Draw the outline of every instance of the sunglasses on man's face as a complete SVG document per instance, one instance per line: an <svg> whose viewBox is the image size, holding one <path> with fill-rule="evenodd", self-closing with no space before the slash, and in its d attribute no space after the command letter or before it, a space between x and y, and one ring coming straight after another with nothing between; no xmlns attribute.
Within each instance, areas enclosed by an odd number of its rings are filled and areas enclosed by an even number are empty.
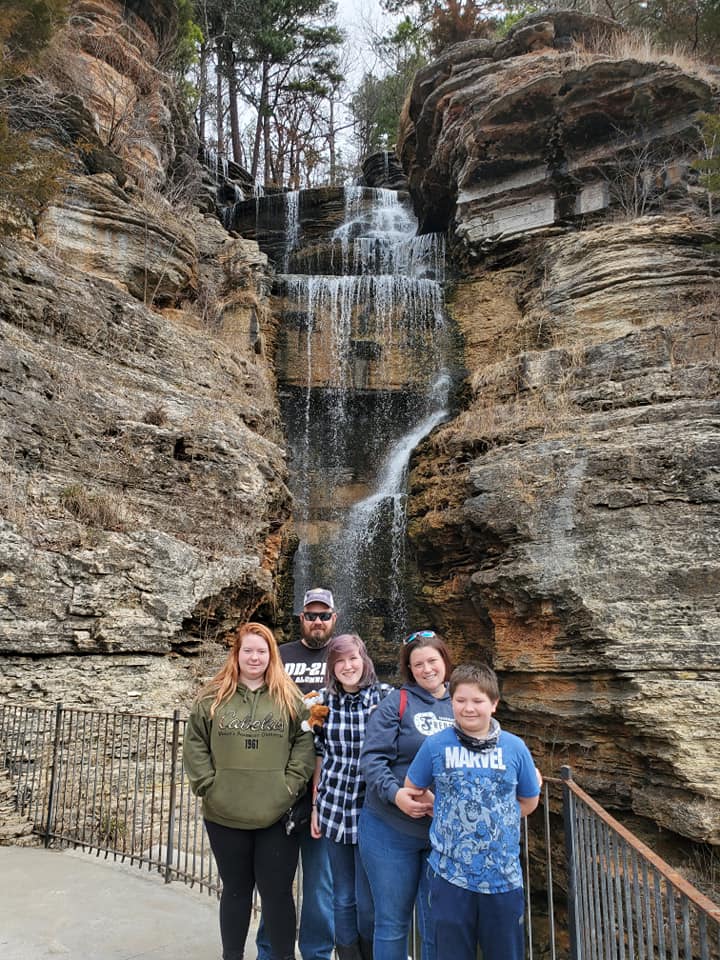
<svg viewBox="0 0 720 960"><path fill-rule="evenodd" d="M313 622L318 619L324 622L328 622L332 618L333 614L332 612L304 612L302 615L304 619L309 622Z"/></svg>
<svg viewBox="0 0 720 960"><path fill-rule="evenodd" d="M418 631L411 634L403 641L403 645L408 645L419 639L424 638L432 638L436 636L435 631L424 630L422 631Z"/></svg>

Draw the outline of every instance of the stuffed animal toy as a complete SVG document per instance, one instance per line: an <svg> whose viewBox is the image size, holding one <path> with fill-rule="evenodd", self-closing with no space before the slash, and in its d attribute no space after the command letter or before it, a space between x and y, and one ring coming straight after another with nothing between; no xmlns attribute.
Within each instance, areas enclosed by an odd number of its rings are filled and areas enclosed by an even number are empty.
<svg viewBox="0 0 720 960"><path fill-rule="evenodd" d="M317 691L311 691L303 697L305 705L309 708L309 717L301 723L302 730L313 732L317 732L324 724L326 718L329 713L329 708L323 704L321 694Z"/></svg>

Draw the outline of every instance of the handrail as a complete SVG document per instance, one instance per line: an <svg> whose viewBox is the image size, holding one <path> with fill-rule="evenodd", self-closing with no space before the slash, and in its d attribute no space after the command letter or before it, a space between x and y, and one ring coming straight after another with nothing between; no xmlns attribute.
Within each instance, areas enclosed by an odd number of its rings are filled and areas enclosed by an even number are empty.
<svg viewBox="0 0 720 960"><path fill-rule="evenodd" d="M656 869L685 896L703 912L720 924L720 907L698 890L656 853L613 817L596 801L578 786L572 778L556 781L566 784L573 794L578 797L594 812L596 816L612 829L640 854L653 864ZM549 782L553 778L546 778Z"/></svg>
<svg viewBox="0 0 720 960"><path fill-rule="evenodd" d="M570 951L572 960L715 960L720 956L720 908L606 811L573 781L569 766L561 769L563 796L563 816L565 829Z"/></svg>

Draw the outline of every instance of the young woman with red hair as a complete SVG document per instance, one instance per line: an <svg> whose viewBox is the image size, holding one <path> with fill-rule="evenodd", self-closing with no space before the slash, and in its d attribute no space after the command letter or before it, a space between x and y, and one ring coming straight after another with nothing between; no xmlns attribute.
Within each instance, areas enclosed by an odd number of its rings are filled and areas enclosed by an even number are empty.
<svg viewBox="0 0 720 960"><path fill-rule="evenodd" d="M249 622L239 627L232 636L232 648L223 667L199 693L188 721L182 757L193 792L202 798L205 825L223 884L220 906L220 926L224 960L242 960L250 920L253 891L256 885L261 898L273 960L290 960L294 957L295 909L292 886L300 849L297 831L285 829L291 806L304 791L316 763L312 735L300 726L308 714L298 689L284 669L273 634L265 625Z"/></svg>

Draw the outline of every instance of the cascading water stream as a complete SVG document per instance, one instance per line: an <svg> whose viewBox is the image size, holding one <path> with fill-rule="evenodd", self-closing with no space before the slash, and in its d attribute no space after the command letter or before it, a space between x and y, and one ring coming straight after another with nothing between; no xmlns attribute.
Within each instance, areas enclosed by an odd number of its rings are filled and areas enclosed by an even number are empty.
<svg viewBox="0 0 720 960"><path fill-rule="evenodd" d="M299 245L300 237L299 204L299 191L295 190L291 190L284 193L284 199L286 215L285 232L286 242L285 247L283 267L284 273L288 272L290 256Z"/></svg>
<svg viewBox="0 0 720 960"><path fill-rule="evenodd" d="M324 244L307 242L300 229L303 192L285 198L286 226L282 274L275 284L285 299L284 324L293 353L281 398L291 456L291 486L296 502L295 519L300 539L295 561L296 605L307 586L324 585L333 589L342 615L341 628L358 630L363 636L397 640L406 629L411 594L406 553L406 480L411 453L421 439L446 417L448 390L442 286L444 262L444 238L433 235L416 237L417 221L395 191L348 186L344 199L344 221Z"/></svg>
<svg viewBox="0 0 720 960"><path fill-rule="evenodd" d="M393 445L381 470L376 489L369 495L354 505L349 512L345 535L345 577L354 593L362 590L362 573L365 559L365 547L390 528L390 602L398 617L403 633L407 628L407 610L404 591L399 588L404 571L407 528L407 482L410 459L415 448L432 430L448 416L447 404L450 379L444 372L432 387L432 395L439 405Z"/></svg>

